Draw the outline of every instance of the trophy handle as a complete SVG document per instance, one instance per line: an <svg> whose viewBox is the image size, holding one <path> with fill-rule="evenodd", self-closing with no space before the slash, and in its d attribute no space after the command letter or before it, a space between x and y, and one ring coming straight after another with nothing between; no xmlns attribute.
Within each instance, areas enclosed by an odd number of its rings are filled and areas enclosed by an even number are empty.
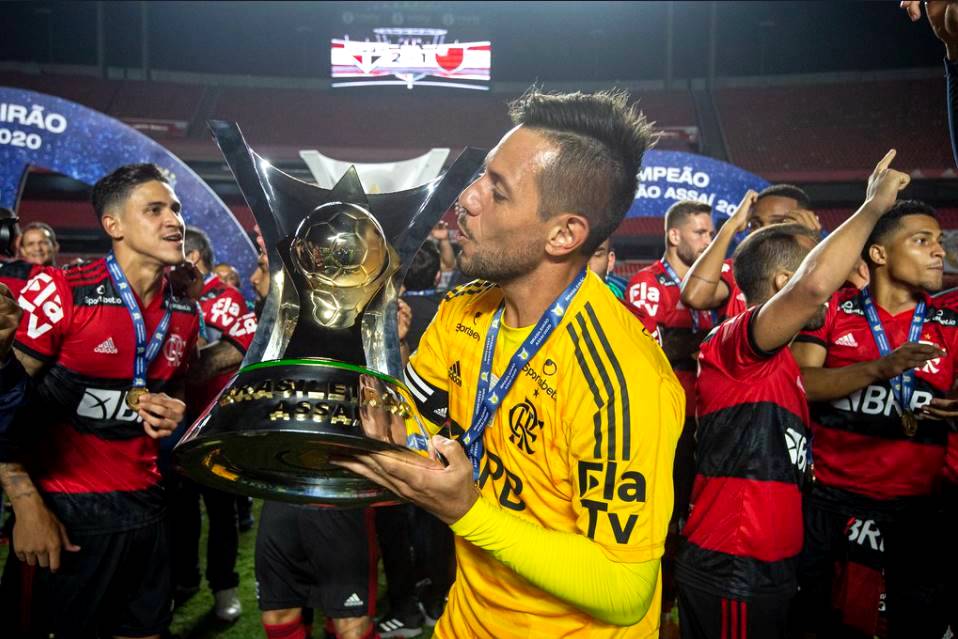
<svg viewBox="0 0 958 639"><path fill-rule="evenodd" d="M470 183L481 167L487 151L468 146L457 158L446 172L427 184L406 191L368 196L371 209L375 211L398 254L400 266L383 288L368 304L362 320L362 339L367 366L399 379L403 379L397 319L397 300L401 285L413 259L432 229L459 196L465 184ZM409 219L407 210L402 208L406 202L420 203L414 215Z"/></svg>
<svg viewBox="0 0 958 639"><path fill-rule="evenodd" d="M290 277L285 277L283 262L277 248L284 237L291 231L282 219L274 214L280 194L286 190L276 186L283 181L300 182L276 169L266 160L254 152L247 144L237 123L211 119L208 124L215 140L224 156L257 223L265 243L270 275L270 285L256 335L245 356L243 366L265 360L280 358L299 319L299 296ZM284 324L280 330L276 330L276 323Z"/></svg>

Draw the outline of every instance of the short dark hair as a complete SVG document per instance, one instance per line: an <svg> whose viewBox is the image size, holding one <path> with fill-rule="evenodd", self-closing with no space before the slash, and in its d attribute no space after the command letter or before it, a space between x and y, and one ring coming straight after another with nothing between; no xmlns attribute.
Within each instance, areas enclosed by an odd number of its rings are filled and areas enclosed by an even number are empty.
<svg viewBox="0 0 958 639"><path fill-rule="evenodd" d="M539 214L544 220L561 211L573 211L587 218L590 224L590 232L581 249L582 254L591 255L599 244L614 231L633 202L638 185L638 174L644 153L654 140L652 127L643 114L633 105L628 104L629 94L619 91L606 91L590 94L580 93L548 94L533 86L521 97L510 103L509 110L513 123L541 131L558 149L557 157L537 176L541 200Z"/></svg>
<svg viewBox="0 0 958 639"><path fill-rule="evenodd" d="M53 244L57 244L56 234L54 229L49 224L37 221L39 222L32 222L23 227L22 234L24 235L31 230L40 230L46 233Z"/></svg>
<svg viewBox="0 0 958 639"><path fill-rule="evenodd" d="M800 224L790 223L772 225L757 230L748 236L737 248L733 255L733 269L735 281L749 302L758 301L766 298L770 295L769 284L769 275L775 270L780 268L795 271L808 252L797 240L801 235L817 242L819 238L817 233Z"/></svg>
<svg viewBox="0 0 958 639"><path fill-rule="evenodd" d="M410 291L419 291L431 289L436 286L436 277L440 270L440 253L436 243L427 240L415 255L405 276L404 281L405 288Z"/></svg>
<svg viewBox="0 0 958 639"><path fill-rule="evenodd" d="M214 252L210 238L206 232L194 226L187 226L185 231L184 248L184 254L188 254L194 251L198 251L201 259L207 267L211 269L215 261Z"/></svg>
<svg viewBox="0 0 958 639"><path fill-rule="evenodd" d="M862 251L862 257L867 264L871 264L868 255L870 247L874 244L881 244L889 235L900 227L902 218L911 215L925 215L938 220L936 212L933 207L922 201L913 200L901 200L897 202L879 219L868 238Z"/></svg>
<svg viewBox="0 0 958 639"><path fill-rule="evenodd" d="M679 200L669 207L665 215L665 230L667 231L684 223L687 218L693 215L704 214L711 214L712 210L709 204L693 200Z"/></svg>
<svg viewBox="0 0 958 639"><path fill-rule="evenodd" d="M169 184L168 180L157 165L150 163L124 165L96 181L92 191L91 200L98 219L102 218L107 209L123 201L133 189L141 184L152 181L157 181Z"/></svg>
<svg viewBox="0 0 958 639"><path fill-rule="evenodd" d="M793 199L797 202L800 208L807 209L811 207L811 200L807 193L799 187L791 184L773 184L760 191L756 198L756 202L766 197L774 196Z"/></svg>

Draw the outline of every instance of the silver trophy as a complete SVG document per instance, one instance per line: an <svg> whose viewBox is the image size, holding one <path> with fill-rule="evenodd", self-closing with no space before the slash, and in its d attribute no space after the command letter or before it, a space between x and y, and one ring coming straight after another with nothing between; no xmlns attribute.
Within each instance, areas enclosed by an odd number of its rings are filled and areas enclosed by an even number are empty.
<svg viewBox="0 0 958 639"><path fill-rule="evenodd" d="M238 373L191 427L173 451L178 469L198 482L223 490L270 499L345 507L395 502L395 497L377 485L329 463L331 454L406 448L407 428L423 436L413 397L403 379L397 324L397 299L406 269L438 220L480 169L485 152L467 148L445 173L421 187L395 193L366 195L355 170L350 168L331 191L296 179L271 166L247 146L236 123L213 121L209 125L264 235L270 268L270 288L255 337Z"/></svg>

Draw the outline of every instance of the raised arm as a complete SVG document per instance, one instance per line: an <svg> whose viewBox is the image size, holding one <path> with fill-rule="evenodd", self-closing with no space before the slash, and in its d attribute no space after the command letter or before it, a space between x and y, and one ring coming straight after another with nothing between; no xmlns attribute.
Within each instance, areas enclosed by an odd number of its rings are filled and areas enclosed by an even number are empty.
<svg viewBox="0 0 958 639"><path fill-rule="evenodd" d="M958 16L958 3L954 0L937 0L925 3L928 20L935 35L945 45L946 57L945 63L946 71L946 85L948 122L954 161L958 167L958 65ZM917 0L906 0L899 4L906 11L913 22L921 19L921 2Z"/></svg>
<svg viewBox="0 0 958 639"><path fill-rule="evenodd" d="M757 347L765 351L773 351L789 343L844 282L847 275L855 265L866 241L879 218L893 206L898 193L910 183L909 175L888 168L896 153L892 149L878 164L869 179L866 200L854 214L810 252L784 287L762 306L754 321L752 334Z"/></svg>
<svg viewBox="0 0 958 639"><path fill-rule="evenodd" d="M681 300L687 307L700 310L708 310L716 308L725 302L730 294L729 288L721 279L721 272L724 260L735 236L747 228L752 209L757 196L756 191L748 190L734 213L725 223L705 251L695 262L686 275L681 284Z"/></svg>

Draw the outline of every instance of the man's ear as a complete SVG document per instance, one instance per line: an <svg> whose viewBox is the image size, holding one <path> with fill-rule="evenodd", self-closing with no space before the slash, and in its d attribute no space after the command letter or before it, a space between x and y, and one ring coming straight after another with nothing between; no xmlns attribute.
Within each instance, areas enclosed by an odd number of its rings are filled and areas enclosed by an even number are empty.
<svg viewBox="0 0 958 639"><path fill-rule="evenodd" d="M666 234L667 240L669 246L678 246L681 241L681 231L676 227L674 227L670 229L669 228Z"/></svg>
<svg viewBox="0 0 958 639"><path fill-rule="evenodd" d="M887 253L884 246L876 243L869 246L867 253L871 262L877 266L882 266L887 264Z"/></svg>
<svg viewBox="0 0 958 639"><path fill-rule="evenodd" d="M578 214L565 213L553 216L549 223L545 249L547 254L558 257L570 254L579 250L586 243L590 230L588 219Z"/></svg>
<svg viewBox="0 0 958 639"><path fill-rule="evenodd" d="M776 293L784 288L794 274L792 271L780 270L773 276L773 282L774 292Z"/></svg>
<svg viewBox="0 0 958 639"><path fill-rule="evenodd" d="M123 237L122 223L118 216L112 213L104 212L100 221L103 229L112 240L121 240Z"/></svg>

